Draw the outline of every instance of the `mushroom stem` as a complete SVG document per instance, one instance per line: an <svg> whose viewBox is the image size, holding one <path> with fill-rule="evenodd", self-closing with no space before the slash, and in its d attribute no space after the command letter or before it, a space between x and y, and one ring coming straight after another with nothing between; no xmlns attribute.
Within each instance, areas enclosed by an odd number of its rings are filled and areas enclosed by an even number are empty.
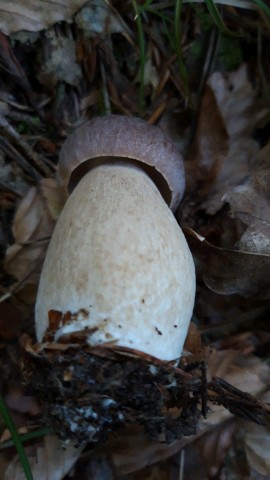
<svg viewBox="0 0 270 480"><path fill-rule="evenodd" d="M89 329L88 344L95 345L108 342L146 352L163 360L177 359L181 354L193 308L195 288L194 264L184 236L173 215L150 177L138 167L122 162L103 164L89 171L78 184L67 202L57 223L47 254L40 282L36 306L36 331L38 342L42 341L49 326L48 312L54 310L63 314L54 338L55 342L63 335Z"/></svg>

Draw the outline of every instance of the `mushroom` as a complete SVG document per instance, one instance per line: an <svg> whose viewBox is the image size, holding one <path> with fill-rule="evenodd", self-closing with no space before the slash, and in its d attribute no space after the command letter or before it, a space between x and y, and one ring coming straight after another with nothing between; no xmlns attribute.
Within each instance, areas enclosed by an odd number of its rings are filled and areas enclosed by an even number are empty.
<svg viewBox="0 0 270 480"><path fill-rule="evenodd" d="M58 173L59 182L70 195L58 220L49 246L41 275L37 298L35 317L37 344L25 335L22 344L24 348L23 374L26 380L43 405L44 418L64 440L74 441L77 445L104 441L110 433L121 425L140 424L154 439L162 434L167 441L195 433L199 410L197 406L201 397L201 385L178 367L193 308L195 292L195 277L193 260L184 236L173 214L183 196L185 181L182 158L163 131L139 119L113 115L91 120L80 127L66 140L61 151ZM171 411L180 413L176 419L171 415Z"/></svg>
<svg viewBox="0 0 270 480"><path fill-rule="evenodd" d="M164 360L174 360L180 358L193 309L195 292L195 277L193 260L184 236L171 210L176 209L184 193L185 179L182 159L170 140L159 127L151 126L141 119L111 115L92 119L84 124L68 137L61 151L58 174L59 181L70 194L58 221L49 246L41 275L36 304L35 319L37 340L41 342L49 338L53 342L73 333L84 332L90 346L110 344L134 349ZM57 326L50 321L51 312L58 312Z"/></svg>

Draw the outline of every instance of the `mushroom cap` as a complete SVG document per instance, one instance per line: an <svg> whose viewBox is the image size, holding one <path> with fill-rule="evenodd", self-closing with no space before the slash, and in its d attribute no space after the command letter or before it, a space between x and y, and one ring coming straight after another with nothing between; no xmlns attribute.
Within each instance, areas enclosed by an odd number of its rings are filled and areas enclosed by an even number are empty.
<svg viewBox="0 0 270 480"><path fill-rule="evenodd" d="M166 187L168 195L165 199L172 210L176 209L183 196L185 187L185 175L182 157L171 140L159 127L151 125L139 118L124 116L111 115L104 117L96 117L84 124L68 137L63 146L60 155L58 175L59 181L68 191L72 175L77 168L87 161L86 171L97 165L94 160L109 157L111 162L112 157L132 160L145 165L151 170L150 175L157 185L162 182L156 180L154 171L158 173Z"/></svg>
<svg viewBox="0 0 270 480"><path fill-rule="evenodd" d="M35 319L38 342L44 341L44 335L49 326L49 311L61 312L63 316L54 337L55 342L63 335L86 329L96 329L88 338L90 346L108 342L142 351L165 360L172 360L180 356L192 313L195 293L195 277L193 260L184 236L172 213L154 184L143 170L125 163L118 165L103 164L87 173L74 190L68 200L59 218L48 249L41 276L37 298Z"/></svg>

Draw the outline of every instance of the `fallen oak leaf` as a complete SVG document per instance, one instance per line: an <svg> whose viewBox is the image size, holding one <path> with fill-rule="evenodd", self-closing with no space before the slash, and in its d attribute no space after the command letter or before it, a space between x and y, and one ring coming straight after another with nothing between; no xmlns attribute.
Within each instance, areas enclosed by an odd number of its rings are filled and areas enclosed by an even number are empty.
<svg viewBox="0 0 270 480"><path fill-rule="evenodd" d="M185 228L186 239L193 254L201 263L202 267L202 274L205 284L214 292L224 295L239 294L243 296L255 295L259 298L270 298L270 255L265 255L236 250L217 247L211 244L203 237L191 229Z"/></svg>

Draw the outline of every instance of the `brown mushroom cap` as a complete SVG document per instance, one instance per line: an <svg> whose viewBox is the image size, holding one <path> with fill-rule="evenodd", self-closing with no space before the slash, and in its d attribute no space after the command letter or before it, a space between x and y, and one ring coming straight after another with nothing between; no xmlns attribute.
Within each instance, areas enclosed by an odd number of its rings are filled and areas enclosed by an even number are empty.
<svg viewBox="0 0 270 480"><path fill-rule="evenodd" d="M182 158L170 139L159 127L151 125L138 118L114 115L103 117L97 117L85 123L66 139L61 151L60 156L58 175L60 183L68 190L73 189L85 172L96 166L102 157L106 162L106 156L111 161L112 157L131 160L141 164L157 185L172 210L176 209L183 196L185 185L185 176Z"/></svg>

